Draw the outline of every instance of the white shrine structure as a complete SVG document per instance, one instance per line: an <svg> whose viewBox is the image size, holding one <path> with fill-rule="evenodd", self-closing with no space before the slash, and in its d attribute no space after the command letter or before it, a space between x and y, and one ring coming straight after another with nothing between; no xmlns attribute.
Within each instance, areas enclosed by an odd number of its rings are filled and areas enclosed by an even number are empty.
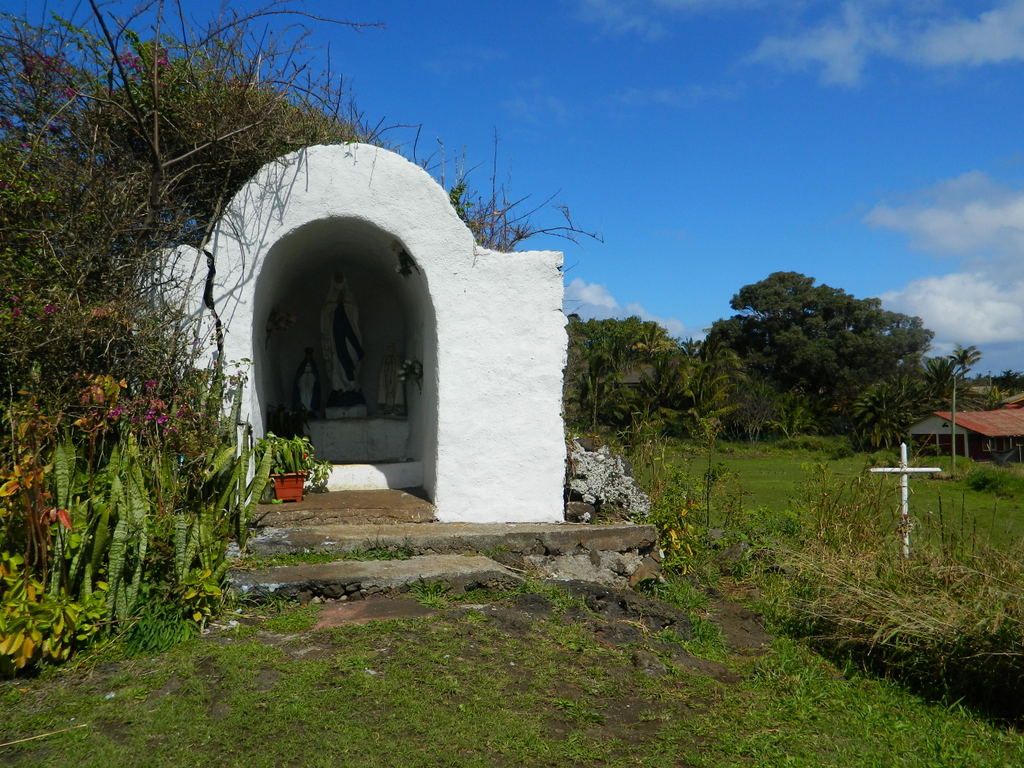
<svg viewBox="0 0 1024 768"><path fill-rule="evenodd" d="M214 349L215 327L220 323L225 361L252 361L242 406L258 437L278 420L305 409L309 432L318 455L335 463L329 488L422 487L435 505L438 520L449 522L541 522L562 520L565 455L561 403L566 344L561 253L550 251L499 253L479 247L450 204L447 193L424 170L395 153L367 144L307 147L264 166L234 197L218 224L209 250L214 267L205 302L199 299L206 276L204 258L192 300L202 318L203 343Z"/></svg>

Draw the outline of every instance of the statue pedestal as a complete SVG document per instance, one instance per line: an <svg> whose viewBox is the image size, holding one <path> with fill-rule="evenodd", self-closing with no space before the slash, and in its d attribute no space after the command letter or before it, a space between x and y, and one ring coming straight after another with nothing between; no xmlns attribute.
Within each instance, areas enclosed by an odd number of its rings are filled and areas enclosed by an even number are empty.
<svg viewBox="0 0 1024 768"><path fill-rule="evenodd" d="M316 457L336 463L356 463L401 462L408 459L409 422L405 419L389 418L349 418L313 420L308 421L310 439L316 449Z"/></svg>
<svg viewBox="0 0 1024 768"><path fill-rule="evenodd" d="M367 417L367 407L364 403L359 405L329 407L325 408L325 412L326 420L351 419L361 419Z"/></svg>

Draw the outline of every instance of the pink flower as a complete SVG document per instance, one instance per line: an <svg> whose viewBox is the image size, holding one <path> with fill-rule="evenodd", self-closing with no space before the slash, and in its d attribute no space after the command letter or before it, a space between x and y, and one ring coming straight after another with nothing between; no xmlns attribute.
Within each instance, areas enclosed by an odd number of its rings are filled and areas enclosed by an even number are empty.
<svg viewBox="0 0 1024 768"><path fill-rule="evenodd" d="M48 316L53 315L56 310L56 306L52 304L49 304L44 307L44 313Z"/></svg>
<svg viewBox="0 0 1024 768"><path fill-rule="evenodd" d="M12 317L17 317L21 315L22 314L22 310L21 309L16 307L16 308L12 309L11 312Z"/></svg>

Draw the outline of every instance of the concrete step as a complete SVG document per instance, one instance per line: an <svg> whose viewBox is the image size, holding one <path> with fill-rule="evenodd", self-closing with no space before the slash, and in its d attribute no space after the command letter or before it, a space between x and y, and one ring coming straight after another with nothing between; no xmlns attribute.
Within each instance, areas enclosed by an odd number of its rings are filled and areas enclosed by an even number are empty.
<svg viewBox="0 0 1024 768"><path fill-rule="evenodd" d="M328 489L332 491L340 490L402 489L420 486L424 478L422 461L395 461L379 461L364 463L338 463L334 464L327 482Z"/></svg>
<svg viewBox="0 0 1024 768"><path fill-rule="evenodd" d="M338 600L360 599L373 594L389 594L407 591L412 584L423 582L443 582L457 592L475 588L509 588L521 583L524 578L487 557L446 554L417 556L404 560L341 561L327 563L269 567L250 570L233 569L228 575L228 585L241 594L256 597L276 595L309 599L316 596Z"/></svg>
<svg viewBox="0 0 1024 768"><path fill-rule="evenodd" d="M315 526L335 524L363 524L418 523L434 520L434 508L421 489L410 488L406 490L353 490L306 494L302 502L258 505L253 516L252 524L258 527L287 528L299 526Z"/></svg>
<svg viewBox="0 0 1024 768"><path fill-rule="evenodd" d="M374 548L409 549L415 554L471 552L495 553L500 552L545 556L572 555L596 551L649 553L657 544L656 528L649 525L615 524L603 525L556 523L475 524L471 523L434 523L311 525L299 527L267 527L258 531L249 539L248 548L252 553L261 556L323 552L345 553Z"/></svg>

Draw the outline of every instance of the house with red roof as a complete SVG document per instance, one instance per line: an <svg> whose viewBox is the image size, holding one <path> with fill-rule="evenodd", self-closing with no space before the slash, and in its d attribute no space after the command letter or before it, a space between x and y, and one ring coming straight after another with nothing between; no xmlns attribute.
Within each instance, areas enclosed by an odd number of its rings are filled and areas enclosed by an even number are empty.
<svg viewBox="0 0 1024 768"><path fill-rule="evenodd" d="M993 461L1000 463L1024 461L1024 409L1014 408L1005 408L991 411L965 411L956 413L956 435L957 455L966 456L978 461ZM951 453L953 426L952 414L947 411L937 411L910 427L910 434L917 444L933 444L939 453L946 454Z"/></svg>

